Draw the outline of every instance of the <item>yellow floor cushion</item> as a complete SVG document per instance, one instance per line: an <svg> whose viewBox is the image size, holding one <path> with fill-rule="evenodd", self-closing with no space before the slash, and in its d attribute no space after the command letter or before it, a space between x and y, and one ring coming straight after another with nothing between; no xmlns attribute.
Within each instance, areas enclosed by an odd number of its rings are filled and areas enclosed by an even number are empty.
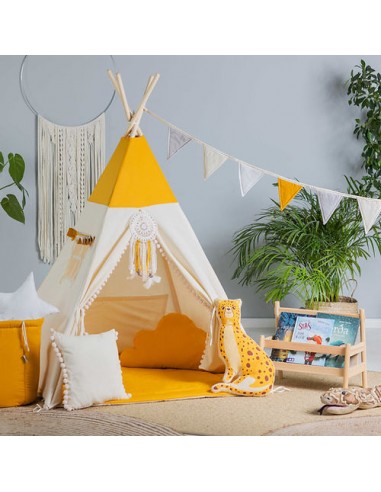
<svg viewBox="0 0 381 492"><path fill-rule="evenodd" d="M31 403L36 399L38 386L40 353L40 336L43 319L36 319L38 320L25 321L23 326L23 321L13 320L0 322L0 407L18 406Z"/></svg>
<svg viewBox="0 0 381 492"><path fill-rule="evenodd" d="M193 370L198 369L205 346L206 333L195 325L189 317L178 313L170 313L161 318L155 330L143 330L137 333L134 339L134 347L124 349L120 355L121 365L125 367L156 368L165 368L186 369Z"/></svg>

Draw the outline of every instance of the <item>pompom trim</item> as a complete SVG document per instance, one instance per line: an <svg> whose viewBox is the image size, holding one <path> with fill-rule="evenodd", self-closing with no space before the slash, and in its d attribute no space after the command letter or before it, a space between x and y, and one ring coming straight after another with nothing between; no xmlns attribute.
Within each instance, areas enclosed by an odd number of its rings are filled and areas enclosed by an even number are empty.
<svg viewBox="0 0 381 492"><path fill-rule="evenodd" d="M84 407L73 407L71 404L70 397L71 383L68 370L65 364L63 353L60 350L55 337L55 331L52 327L50 339L52 348L56 354L62 372L64 388L62 404L65 410L70 411L81 409ZM110 331L114 332L116 342L118 339L118 332L114 329ZM132 395L126 392L126 399L130 399ZM87 332L82 336L90 336ZM120 373L123 375L122 368Z"/></svg>
<svg viewBox="0 0 381 492"><path fill-rule="evenodd" d="M64 388L63 397L62 403L64 408L69 412L75 409L69 404L70 394L70 384L69 375L65 364L63 355L59 348L55 337L55 333L54 329L51 329L51 333L52 333L50 338L52 347L57 356L62 373L63 379Z"/></svg>

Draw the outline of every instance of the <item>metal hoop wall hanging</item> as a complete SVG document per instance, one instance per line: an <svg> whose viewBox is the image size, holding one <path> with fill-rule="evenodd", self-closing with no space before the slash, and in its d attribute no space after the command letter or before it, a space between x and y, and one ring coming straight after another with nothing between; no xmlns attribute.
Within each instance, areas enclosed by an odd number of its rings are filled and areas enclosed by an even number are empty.
<svg viewBox="0 0 381 492"><path fill-rule="evenodd" d="M21 63L19 79L20 90L24 100L27 105L32 112L37 116L40 114L34 107L31 102L25 90L24 84L25 72L25 65L27 60L30 55L25 55ZM110 99L107 104L105 108L96 115L87 121L74 126L83 126L94 121L95 120L108 110L112 103L114 99L116 93L114 89ZM109 58L111 59L112 68L114 72L118 72L117 71L115 60L113 56L109 54ZM46 117L41 114L44 118ZM61 123L56 123L59 125Z"/></svg>

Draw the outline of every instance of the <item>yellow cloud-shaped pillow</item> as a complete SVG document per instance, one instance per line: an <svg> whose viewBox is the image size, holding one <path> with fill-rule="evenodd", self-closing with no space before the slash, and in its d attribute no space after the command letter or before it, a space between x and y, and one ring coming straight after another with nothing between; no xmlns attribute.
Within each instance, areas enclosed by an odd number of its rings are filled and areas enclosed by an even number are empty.
<svg viewBox="0 0 381 492"><path fill-rule="evenodd" d="M165 368L186 369L193 370L198 369L205 346L206 333L195 325L190 318L184 315L176 313L171 313L162 317L155 330L143 330L137 333L134 340L134 347L125 349L120 355L121 365L125 367L160 368Z"/></svg>

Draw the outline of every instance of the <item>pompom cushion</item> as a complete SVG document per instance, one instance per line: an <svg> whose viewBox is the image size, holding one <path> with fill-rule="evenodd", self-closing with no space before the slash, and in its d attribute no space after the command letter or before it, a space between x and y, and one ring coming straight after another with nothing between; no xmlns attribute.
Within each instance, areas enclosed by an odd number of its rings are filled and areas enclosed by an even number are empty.
<svg viewBox="0 0 381 492"><path fill-rule="evenodd" d="M30 320L43 318L50 314L57 313L59 312L57 308L41 299L38 295L35 286L34 276L32 271L22 285L13 293L0 293L0 320Z"/></svg>
<svg viewBox="0 0 381 492"><path fill-rule="evenodd" d="M125 349L120 356L122 366L127 367L156 368L166 368L195 370L199 368L200 363L205 347L206 333L195 325L191 319L184 315L177 313L171 313L164 316L158 324L155 330L143 330L137 333L134 340L134 347Z"/></svg>
<svg viewBox="0 0 381 492"><path fill-rule="evenodd" d="M64 391L63 403L65 410L73 410L103 403L108 400L128 399L131 395L126 392L123 384L121 368L116 342L117 338L117 331L111 330L100 334L79 336L69 336L52 330L51 340L53 348L60 362L63 374Z"/></svg>
<svg viewBox="0 0 381 492"><path fill-rule="evenodd" d="M43 319L25 321L23 330L23 321L12 320L12 321L0 321L0 407L6 407L23 405L31 403L37 398L38 381L39 377L40 345L40 336Z"/></svg>

